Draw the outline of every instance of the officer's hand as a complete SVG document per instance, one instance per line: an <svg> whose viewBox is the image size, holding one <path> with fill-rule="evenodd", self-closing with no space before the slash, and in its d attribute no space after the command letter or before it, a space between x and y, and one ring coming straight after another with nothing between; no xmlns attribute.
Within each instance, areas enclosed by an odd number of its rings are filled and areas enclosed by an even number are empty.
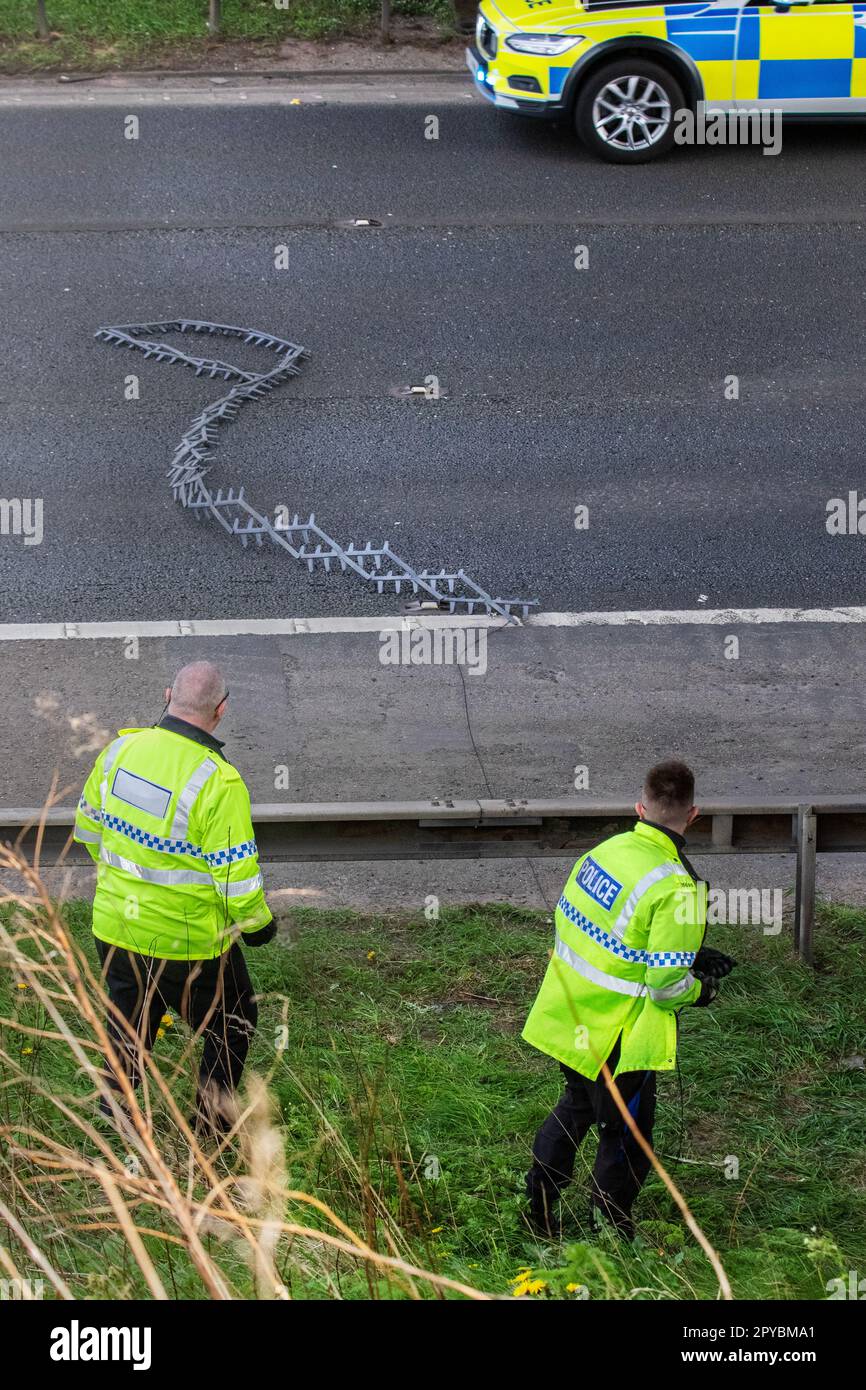
<svg viewBox="0 0 866 1390"><path fill-rule="evenodd" d="M703 974L699 971L693 970L694 975L701 983L701 992L699 996L694 1002L694 1007L705 1007L712 1003L716 998L719 992L719 981L715 976Z"/></svg>
<svg viewBox="0 0 866 1390"><path fill-rule="evenodd" d="M718 980L727 976L735 966L737 962L732 958L714 948L704 945L697 953L694 963L694 968L697 973L704 975L711 975Z"/></svg>
<svg viewBox="0 0 866 1390"><path fill-rule="evenodd" d="M267 944L275 937L277 930L277 926L276 922L273 918L270 923L258 930L253 932L241 932L241 939L245 945L255 947Z"/></svg>

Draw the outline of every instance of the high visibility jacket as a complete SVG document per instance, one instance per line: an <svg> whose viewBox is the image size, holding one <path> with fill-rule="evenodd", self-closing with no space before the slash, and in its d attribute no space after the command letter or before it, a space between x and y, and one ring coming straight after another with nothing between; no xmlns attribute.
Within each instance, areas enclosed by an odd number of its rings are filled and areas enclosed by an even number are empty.
<svg viewBox="0 0 866 1390"><path fill-rule="evenodd" d="M639 820L632 831L611 837L577 861L555 909L555 947L538 995L522 1032L527 1042L590 1079L596 1078L621 1034L622 1044L616 1071L671 1070L676 1064L676 1011L698 999L701 987L690 968L703 939L706 923L706 887L683 862L673 839L660 828Z"/></svg>
<svg viewBox="0 0 866 1390"><path fill-rule="evenodd" d="M161 727L124 730L99 756L88 779L76 813L74 839L85 845L97 864L97 885L93 908L93 933L105 942L143 954L169 959L209 959L228 950L239 927L244 933L259 930L272 919L264 897L251 816L249 793L239 773L221 754L192 738Z"/></svg>

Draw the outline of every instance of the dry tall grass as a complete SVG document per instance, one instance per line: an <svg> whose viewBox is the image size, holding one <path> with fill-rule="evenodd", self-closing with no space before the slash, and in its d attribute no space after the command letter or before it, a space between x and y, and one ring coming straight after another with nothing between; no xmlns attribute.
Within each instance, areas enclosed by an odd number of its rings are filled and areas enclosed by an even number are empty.
<svg viewBox="0 0 866 1390"><path fill-rule="evenodd" d="M60 1299L79 1297L62 1272L68 1254L103 1233L119 1233L153 1299L171 1299L161 1252L184 1251L196 1274L197 1296L216 1299L289 1297L285 1272L288 1264L302 1283L305 1275L340 1296L331 1272L339 1255L368 1270L371 1289L381 1281L397 1295L414 1299L451 1294L477 1300L489 1297L475 1288L418 1267L408 1259L402 1231L368 1184L360 1184L365 1206L357 1214L364 1238L315 1195L289 1187L285 1178L283 1137L274 1124L267 1078L249 1075L229 1134L215 1148L198 1141L174 1095L177 1070L167 1075L151 1054L141 1057L142 1085L132 1089L105 1025L111 1007L99 977L73 939L33 864L16 848L0 847L0 873L23 883L22 891L0 892L0 968L41 1007L37 1024L11 1013L0 1018L0 1056L4 1101L0 1123L0 1217L10 1233L0 1244L0 1262L8 1278L26 1282L36 1268ZM64 1093L49 1084L25 1060L37 1040L74 1058L78 1085ZM113 1108L114 1127L97 1118L101 1097ZM135 1035L122 1018L114 1014L135 1046ZM233 1268L247 1271L243 1281L228 1272ZM106 1072L114 1076L119 1092L109 1088ZM355 1161L347 1150L342 1156L351 1168Z"/></svg>

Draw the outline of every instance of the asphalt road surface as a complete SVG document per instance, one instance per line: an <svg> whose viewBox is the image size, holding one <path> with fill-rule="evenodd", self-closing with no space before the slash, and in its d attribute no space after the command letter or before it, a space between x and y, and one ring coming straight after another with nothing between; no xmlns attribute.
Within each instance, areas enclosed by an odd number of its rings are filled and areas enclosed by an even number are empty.
<svg viewBox="0 0 866 1390"><path fill-rule="evenodd" d="M194 316L269 330L306 344L313 355L303 374L225 428L211 480L243 485L256 506L311 512L340 541L384 540L419 567L462 567L492 593L538 599L542 610L858 605L866 602L862 537L827 535L826 502L863 486L865 127L795 128L777 159L752 149L682 151L665 163L627 171L589 160L565 129L520 122L466 98L458 78L451 90L427 99L288 105L183 102L0 107L1 496L44 499L42 544L0 535L0 622L397 613L403 599L377 596L349 578L314 576L275 550L245 551L211 525L199 525L172 502L163 476L177 440L201 406L223 390L218 384L94 341L98 325ZM401 399L400 390L437 377L441 399ZM139 112L139 139L124 139L125 116ZM574 529L575 506L588 507L589 529ZM139 377L139 399L124 399L128 374ZM588 269L575 268L575 246L588 247ZM429 115L439 116L438 140L425 139ZM726 378L738 378L739 399L726 399ZM374 219L381 227L348 228L351 218ZM217 355L240 361L229 343Z"/></svg>

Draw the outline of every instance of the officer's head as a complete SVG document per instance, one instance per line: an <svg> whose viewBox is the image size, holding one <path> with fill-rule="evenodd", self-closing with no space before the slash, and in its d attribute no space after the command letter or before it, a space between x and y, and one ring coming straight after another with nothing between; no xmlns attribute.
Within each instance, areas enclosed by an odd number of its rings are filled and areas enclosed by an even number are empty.
<svg viewBox="0 0 866 1390"><path fill-rule="evenodd" d="M693 771L684 763L677 760L667 760L652 767L645 776L640 800L634 806L639 817L682 833L698 817L699 809L693 804L695 785Z"/></svg>
<svg viewBox="0 0 866 1390"><path fill-rule="evenodd" d="M215 729L225 712L228 695L223 678L219 670L213 663L206 661L197 661L184 666L178 672L171 687L166 688L166 700L169 713L209 732Z"/></svg>

